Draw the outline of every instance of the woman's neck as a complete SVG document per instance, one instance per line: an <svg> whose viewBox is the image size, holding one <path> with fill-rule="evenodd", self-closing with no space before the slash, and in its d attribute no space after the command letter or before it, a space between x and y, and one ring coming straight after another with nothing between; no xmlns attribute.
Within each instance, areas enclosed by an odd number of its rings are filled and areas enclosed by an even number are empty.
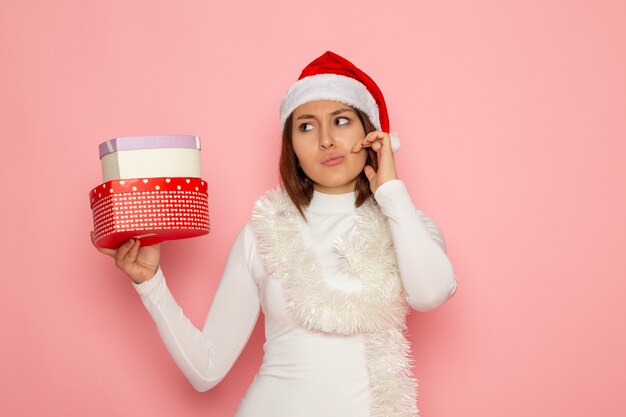
<svg viewBox="0 0 626 417"><path fill-rule="evenodd" d="M338 213L345 213L355 211L356 191L351 191L343 193L335 193L331 194L322 192L314 189L314 193L310 203L305 209L308 212L325 214Z"/></svg>

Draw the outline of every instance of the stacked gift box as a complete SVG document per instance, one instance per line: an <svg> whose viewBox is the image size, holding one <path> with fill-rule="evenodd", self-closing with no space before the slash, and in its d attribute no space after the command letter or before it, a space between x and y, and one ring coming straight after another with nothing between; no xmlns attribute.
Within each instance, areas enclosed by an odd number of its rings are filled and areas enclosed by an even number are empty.
<svg viewBox="0 0 626 417"><path fill-rule="evenodd" d="M122 137L109 140L100 145L100 154L103 182L90 191L90 200L93 213L95 241L98 246L115 249L130 238L140 238L144 246L167 240L188 238L207 234L210 230L209 221L207 184L201 177L200 150L200 139L196 136L146 136Z"/></svg>

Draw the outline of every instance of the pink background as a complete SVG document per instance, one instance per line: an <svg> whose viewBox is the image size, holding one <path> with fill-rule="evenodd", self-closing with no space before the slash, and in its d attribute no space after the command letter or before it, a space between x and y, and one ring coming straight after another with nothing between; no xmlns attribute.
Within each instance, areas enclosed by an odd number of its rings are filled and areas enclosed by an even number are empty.
<svg viewBox="0 0 626 417"><path fill-rule="evenodd" d="M626 8L621 1L400 1L230 2L170 1L44 2L5 0L0 7L1 253L3 272L0 281L0 416L231 416L261 362L262 324L227 378L213 390L200 395L189 385L166 352L151 319L126 277L90 245L92 223L87 191L100 182L98 143L115 136L181 133L201 136L203 175L209 184L212 232L209 236L165 244L162 264L175 297L196 325L202 326L233 238L248 218L254 199L277 182L278 101L306 63L329 49L347 57L375 78L387 97L392 125L404 141L396 162L417 206L440 223L459 282L458 293L439 310L409 316L423 417L622 416L626 413L626 301L626 219Z"/></svg>

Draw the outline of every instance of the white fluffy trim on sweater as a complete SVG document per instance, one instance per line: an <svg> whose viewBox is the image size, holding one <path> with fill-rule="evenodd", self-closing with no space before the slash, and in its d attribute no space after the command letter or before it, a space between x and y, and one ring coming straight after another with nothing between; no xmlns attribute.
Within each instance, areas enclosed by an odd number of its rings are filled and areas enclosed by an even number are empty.
<svg viewBox="0 0 626 417"><path fill-rule="evenodd" d="M333 287L321 275L321 269L313 252L303 241L298 226L301 216L285 192L278 188L270 191L256 202L252 217L252 225L264 264L268 272L281 283L287 302L287 306L297 323L310 330L346 335L365 334L368 367L372 392L372 417L417 417L416 395L417 383L412 375L409 343L405 336L407 307L386 217L372 198L356 210L356 226L350 232L339 237L335 243L335 248L343 273L361 281L361 291L348 291Z"/></svg>

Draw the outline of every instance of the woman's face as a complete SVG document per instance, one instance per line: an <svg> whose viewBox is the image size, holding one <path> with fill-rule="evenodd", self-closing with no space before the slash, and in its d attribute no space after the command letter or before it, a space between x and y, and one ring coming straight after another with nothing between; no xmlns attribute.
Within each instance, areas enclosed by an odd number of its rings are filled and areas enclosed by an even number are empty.
<svg viewBox="0 0 626 417"><path fill-rule="evenodd" d="M292 139L294 150L303 171L314 183L314 189L320 192L331 194L347 193L355 190L357 178L363 170L367 156L365 148L356 153L350 152L357 142L365 138L365 130L356 112L352 107L335 101L325 100L320 100L303 104L293 112Z"/></svg>

